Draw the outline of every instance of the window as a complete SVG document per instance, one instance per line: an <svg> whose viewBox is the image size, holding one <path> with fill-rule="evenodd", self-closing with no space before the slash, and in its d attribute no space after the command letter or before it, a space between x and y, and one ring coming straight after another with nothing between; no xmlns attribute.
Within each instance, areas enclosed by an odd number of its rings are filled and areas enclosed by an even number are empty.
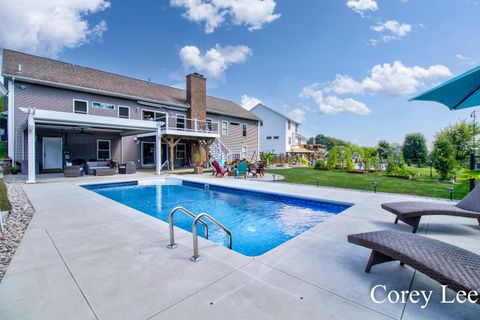
<svg viewBox="0 0 480 320"><path fill-rule="evenodd" d="M176 159L185 159L186 151L186 145L184 143L180 143L176 145Z"/></svg>
<svg viewBox="0 0 480 320"><path fill-rule="evenodd" d="M242 124L242 135L243 137L247 137L247 124Z"/></svg>
<svg viewBox="0 0 480 320"><path fill-rule="evenodd" d="M114 104L106 103L96 102L92 102L92 108L103 109L111 110L115 110L115 106Z"/></svg>
<svg viewBox="0 0 480 320"><path fill-rule="evenodd" d="M241 157L242 159L246 159L247 157L247 146L242 146Z"/></svg>
<svg viewBox="0 0 480 320"><path fill-rule="evenodd" d="M291 145L292 143L292 138L290 137L288 137L288 144Z"/></svg>
<svg viewBox="0 0 480 320"><path fill-rule="evenodd" d="M263 126L263 121L260 121L260 126Z"/></svg>
<svg viewBox="0 0 480 320"><path fill-rule="evenodd" d="M279 138L279 136L275 136L272 138L278 140Z"/></svg>
<svg viewBox="0 0 480 320"><path fill-rule="evenodd" d="M288 124L288 130L291 130L291 123L289 119Z"/></svg>
<svg viewBox="0 0 480 320"><path fill-rule="evenodd" d="M120 118L124 118L129 119L129 114L130 108L126 106L118 106L118 117Z"/></svg>
<svg viewBox="0 0 480 320"><path fill-rule="evenodd" d="M109 140L97 140L97 160L110 160L111 158L111 141Z"/></svg>
<svg viewBox="0 0 480 320"><path fill-rule="evenodd" d="M222 136L227 136L228 134L228 122L226 121L222 121Z"/></svg>
<svg viewBox="0 0 480 320"><path fill-rule="evenodd" d="M267 136L266 138L267 140L271 140L273 138L271 136Z"/></svg>
<svg viewBox="0 0 480 320"><path fill-rule="evenodd" d="M142 110L142 120L151 121L161 121L166 122L166 120L167 114L163 112L158 112L146 110ZM161 128L165 128L165 124L161 126L163 127Z"/></svg>
<svg viewBox="0 0 480 320"><path fill-rule="evenodd" d="M298 124L295 124L295 132L298 133Z"/></svg>
<svg viewBox="0 0 480 320"><path fill-rule="evenodd" d="M76 113L83 114L87 114L88 112L88 102L83 100L73 100L73 112Z"/></svg>
<svg viewBox="0 0 480 320"><path fill-rule="evenodd" d="M206 127L207 131L212 131L213 124L213 120L212 119L208 119L207 117L206 122Z"/></svg>
<svg viewBox="0 0 480 320"><path fill-rule="evenodd" d="M187 127L185 127L186 121L186 116L184 115L177 114L176 117L176 128L179 129L183 130Z"/></svg>

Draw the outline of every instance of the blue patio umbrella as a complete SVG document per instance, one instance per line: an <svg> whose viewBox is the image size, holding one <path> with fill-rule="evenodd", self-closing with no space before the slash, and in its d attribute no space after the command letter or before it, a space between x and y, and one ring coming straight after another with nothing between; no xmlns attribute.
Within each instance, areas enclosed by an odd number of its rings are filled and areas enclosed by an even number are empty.
<svg viewBox="0 0 480 320"><path fill-rule="evenodd" d="M449 109L454 110L462 109L471 107L480 106L480 66L479 66L427 91L409 100L413 100L434 101L446 105Z"/></svg>

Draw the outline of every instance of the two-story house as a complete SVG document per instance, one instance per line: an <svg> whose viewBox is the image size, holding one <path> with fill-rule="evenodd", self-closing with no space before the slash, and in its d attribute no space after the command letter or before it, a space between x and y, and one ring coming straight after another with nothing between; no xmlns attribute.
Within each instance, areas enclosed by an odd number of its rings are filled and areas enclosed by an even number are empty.
<svg viewBox="0 0 480 320"><path fill-rule="evenodd" d="M62 170L67 159L79 163L94 160L110 160L121 163L132 160L140 167L154 167L158 173L167 165L171 168L191 166L193 155L197 152L201 154L204 161L212 157L223 160L234 158L250 158L258 153L258 129L260 119L234 102L206 95L206 79L197 73L186 76L186 91L171 87L107 72L10 50L3 50L3 65L2 72L7 89L8 131L8 155L14 163L20 163L28 169L28 182L35 182L35 173Z"/></svg>
<svg viewBox="0 0 480 320"><path fill-rule="evenodd" d="M294 153L306 143L306 138L298 132L299 130L300 123L266 106L262 104L258 104L250 110L250 111L261 119L260 126L260 152L271 152L275 154L285 154ZM308 154L308 150L301 150Z"/></svg>

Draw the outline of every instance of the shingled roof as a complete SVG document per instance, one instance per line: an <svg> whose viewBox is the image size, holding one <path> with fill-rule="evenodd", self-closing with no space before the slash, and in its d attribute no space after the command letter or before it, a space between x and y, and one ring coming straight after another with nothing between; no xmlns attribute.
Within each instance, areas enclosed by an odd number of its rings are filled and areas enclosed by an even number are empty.
<svg viewBox="0 0 480 320"><path fill-rule="evenodd" d="M53 85L65 85L82 89L102 91L107 94L128 96L164 104L188 107L185 90L180 89L120 75L112 73L46 58L6 49L4 48L2 74L6 76L13 76L19 79L27 79ZM231 101L207 96L207 112L255 120L260 120L257 116ZM18 70L21 64L21 71Z"/></svg>

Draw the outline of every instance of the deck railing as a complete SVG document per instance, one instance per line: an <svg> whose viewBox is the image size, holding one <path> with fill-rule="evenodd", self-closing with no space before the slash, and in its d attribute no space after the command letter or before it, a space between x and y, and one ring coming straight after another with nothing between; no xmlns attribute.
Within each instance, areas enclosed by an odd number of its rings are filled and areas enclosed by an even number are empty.
<svg viewBox="0 0 480 320"><path fill-rule="evenodd" d="M195 119L187 118L183 116L173 116L164 115L154 120L163 122L162 129L168 131L181 131L188 132L205 133L220 134L220 123L212 121L206 121Z"/></svg>

